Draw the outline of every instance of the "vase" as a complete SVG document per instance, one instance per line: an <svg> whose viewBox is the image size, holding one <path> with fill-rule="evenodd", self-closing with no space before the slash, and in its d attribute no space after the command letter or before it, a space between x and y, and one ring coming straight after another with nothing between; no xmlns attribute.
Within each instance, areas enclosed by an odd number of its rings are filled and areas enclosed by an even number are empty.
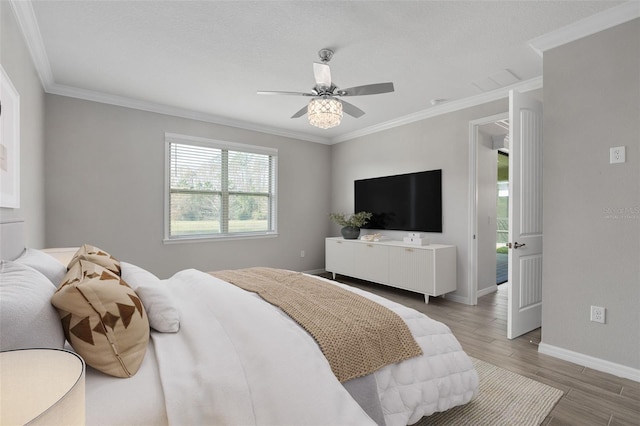
<svg viewBox="0 0 640 426"><path fill-rule="evenodd" d="M346 226L341 229L341 233L344 239L356 239L359 237L360 233L360 228L352 226Z"/></svg>

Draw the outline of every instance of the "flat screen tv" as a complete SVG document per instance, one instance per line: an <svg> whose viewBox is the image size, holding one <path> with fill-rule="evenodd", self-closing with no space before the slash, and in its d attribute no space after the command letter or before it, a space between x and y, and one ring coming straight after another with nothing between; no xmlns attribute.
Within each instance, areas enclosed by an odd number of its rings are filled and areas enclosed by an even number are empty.
<svg viewBox="0 0 640 426"><path fill-rule="evenodd" d="M386 230L400 230L418 232L442 232L442 170L435 170L390 176L358 180L354 181L355 205L355 212L365 211L373 213L372 220L363 228Z"/></svg>

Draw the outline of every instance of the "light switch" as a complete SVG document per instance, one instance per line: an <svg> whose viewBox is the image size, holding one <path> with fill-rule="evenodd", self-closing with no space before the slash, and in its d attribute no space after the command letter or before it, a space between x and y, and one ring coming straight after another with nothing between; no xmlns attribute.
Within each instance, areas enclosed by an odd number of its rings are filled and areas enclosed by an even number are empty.
<svg viewBox="0 0 640 426"><path fill-rule="evenodd" d="M619 147L611 147L610 150L610 164L621 163L625 163L626 159L625 158L625 146L621 146Z"/></svg>

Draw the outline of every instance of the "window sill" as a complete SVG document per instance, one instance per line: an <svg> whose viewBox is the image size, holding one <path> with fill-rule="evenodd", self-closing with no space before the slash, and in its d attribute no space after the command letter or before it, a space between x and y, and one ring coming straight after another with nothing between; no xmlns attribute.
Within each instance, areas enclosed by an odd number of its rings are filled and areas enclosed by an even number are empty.
<svg viewBox="0 0 640 426"><path fill-rule="evenodd" d="M163 244L173 244L196 243L216 242L225 241L232 241L254 239L274 238L279 236L277 232L270 232L272 233L249 234L230 235L210 236L200 236L188 237L170 238L172 239L164 238L163 240Z"/></svg>

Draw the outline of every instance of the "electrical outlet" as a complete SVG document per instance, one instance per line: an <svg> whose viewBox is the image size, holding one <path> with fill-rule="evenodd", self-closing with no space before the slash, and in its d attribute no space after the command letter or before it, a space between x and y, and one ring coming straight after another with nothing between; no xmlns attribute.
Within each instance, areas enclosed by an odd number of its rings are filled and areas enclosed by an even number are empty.
<svg viewBox="0 0 640 426"><path fill-rule="evenodd" d="M302 250L300 252L300 257L303 258L305 257L305 252L306 251Z"/></svg>
<svg viewBox="0 0 640 426"><path fill-rule="evenodd" d="M610 164L621 163L625 163L626 159L626 151L625 146L620 146L618 147L611 147L610 150Z"/></svg>
<svg viewBox="0 0 640 426"><path fill-rule="evenodd" d="M592 306L591 307L591 311L590 320L594 322L603 323L604 325L605 321L605 313L606 309L604 307Z"/></svg>

